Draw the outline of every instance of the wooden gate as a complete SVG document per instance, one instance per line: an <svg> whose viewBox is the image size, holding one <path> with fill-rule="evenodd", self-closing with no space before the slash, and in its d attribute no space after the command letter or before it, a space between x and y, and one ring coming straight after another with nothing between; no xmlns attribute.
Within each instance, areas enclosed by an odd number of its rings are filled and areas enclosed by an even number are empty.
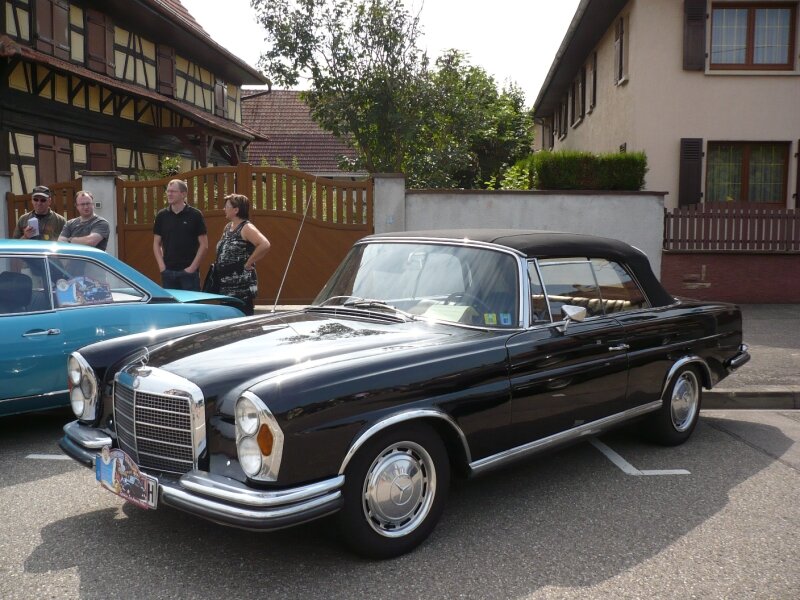
<svg viewBox="0 0 800 600"><path fill-rule="evenodd" d="M258 167L242 163L232 167L209 167L188 172L175 177L186 181L189 188L187 202L204 212L209 238L209 250L201 268L201 280L215 256L216 246L226 222L223 211L224 196L231 193L245 194L251 201L250 219L271 242L270 252L257 265L260 289L256 304L270 304L274 302L296 240L297 244L279 299L280 304L306 304L314 298L355 241L373 232L373 180L351 181L320 177L294 170L269 167ZM152 230L156 213L167 205L165 190L170 179L139 181L117 181L118 253L121 259L160 283L160 277L152 249L153 237Z"/></svg>
<svg viewBox="0 0 800 600"><path fill-rule="evenodd" d="M81 189L82 179L78 178L71 181L54 184L48 186L53 195L51 205L52 210L62 215L68 220L77 216L74 204L75 194ZM32 210L31 194L14 194L9 191L6 195L6 203L9 237L13 237L17 222L22 215Z"/></svg>

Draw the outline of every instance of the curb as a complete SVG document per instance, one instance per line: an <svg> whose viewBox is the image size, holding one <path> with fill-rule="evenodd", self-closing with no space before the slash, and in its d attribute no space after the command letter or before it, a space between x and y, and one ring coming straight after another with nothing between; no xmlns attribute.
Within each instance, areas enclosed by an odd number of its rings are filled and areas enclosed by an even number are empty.
<svg viewBox="0 0 800 600"><path fill-rule="evenodd" d="M768 409L791 410L800 409L800 390L761 390L736 391L732 390L704 390L702 409Z"/></svg>

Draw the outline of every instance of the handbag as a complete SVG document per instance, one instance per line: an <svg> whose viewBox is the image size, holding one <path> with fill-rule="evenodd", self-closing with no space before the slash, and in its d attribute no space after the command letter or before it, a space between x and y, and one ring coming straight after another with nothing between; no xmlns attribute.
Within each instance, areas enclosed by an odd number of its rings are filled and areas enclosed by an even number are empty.
<svg viewBox="0 0 800 600"><path fill-rule="evenodd" d="M219 281L216 272L216 263L212 263L210 266L203 283L202 291L209 293L219 293L220 286L219 285Z"/></svg>

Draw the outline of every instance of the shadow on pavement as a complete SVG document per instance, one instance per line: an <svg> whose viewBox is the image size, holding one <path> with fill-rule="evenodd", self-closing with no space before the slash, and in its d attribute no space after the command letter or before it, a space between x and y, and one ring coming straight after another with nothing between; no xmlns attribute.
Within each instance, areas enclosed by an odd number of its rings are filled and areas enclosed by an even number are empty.
<svg viewBox="0 0 800 600"><path fill-rule="evenodd" d="M495 598L524 597L545 586L583 587L600 583L654 557L724 508L734 487L771 465L793 442L778 429L754 423L736 425L749 429L749 436L770 436L773 458L702 419L692 440L676 449L647 446L626 432L605 436L602 441L636 462L639 469L687 468L692 475L667 477L633 477L624 474L587 443L454 486L443 519L429 540L413 553L388 562L368 561L351 556L337 540L336 531L329 519L269 534L258 534L215 525L172 510L143 511L126 504L119 510L105 509L62 520L42 529L41 543L23 564L28 574L78 568L81 598L143 597L328 598Z"/></svg>

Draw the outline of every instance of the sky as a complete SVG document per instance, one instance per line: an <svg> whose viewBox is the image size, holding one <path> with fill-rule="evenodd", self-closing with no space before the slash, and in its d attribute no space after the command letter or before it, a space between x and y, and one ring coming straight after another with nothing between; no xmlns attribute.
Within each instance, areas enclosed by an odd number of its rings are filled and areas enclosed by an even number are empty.
<svg viewBox="0 0 800 600"><path fill-rule="evenodd" d="M418 45L427 51L432 61L446 49L455 48L469 55L471 64L482 67L501 86L508 81L514 81L525 93L526 105L531 106L535 100L580 0L423 0L404 0L412 13L420 12L422 35ZM256 66L264 44L264 31L255 21L255 13L248 0L181 0L183 4L215 41L252 66Z"/></svg>

